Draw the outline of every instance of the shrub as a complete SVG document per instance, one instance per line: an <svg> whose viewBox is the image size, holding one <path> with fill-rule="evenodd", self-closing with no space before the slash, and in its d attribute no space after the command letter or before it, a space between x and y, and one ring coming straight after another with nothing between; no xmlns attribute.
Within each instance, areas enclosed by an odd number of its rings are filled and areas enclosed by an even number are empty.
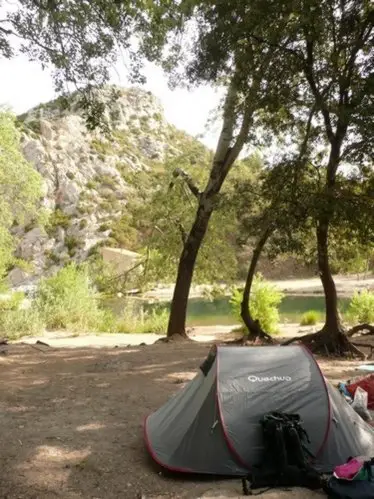
<svg viewBox="0 0 374 499"><path fill-rule="evenodd" d="M94 180L96 183L96 185L107 186L105 187L115 188L116 186L116 180L111 175L105 174L101 174L103 175L96 175L94 179Z"/></svg>
<svg viewBox="0 0 374 499"><path fill-rule="evenodd" d="M86 186L89 189L95 189L97 186L98 185L96 181L92 180L88 180L90 181L87 181Z"/></svg>
<svg viewBox="0 0 374 499"><path fill-rule="evenodd" d="M169 313L167 309L162 307L156 308L146 312L142 307L138 311L133 303L129 300L125 308L124 313L121 319L119 319L116 325L116 332L121 333L143 334L147 333L164 334L167 329Z"/></svg>
<svg viewBox="0 0 374 499"><path fill-rule="evenodd" d="M364 290L361 292L355 292L351 300L348 308L347 315L348 319L353 322L364 323L374 323L374 291Z"/></svg>
<svg viewBox="0 0 374 499"><path fill-rule="evenodd" d="M10 340L15 340L26 335L38 335L44 330L44 322L41 316L35 308L29 308L31 309L19 310L8 310L5 312L0 312L0 331L4 336Z"/></svg>
<svg viewBox="0 0 374 499"><path fill-rule="evenodd" d="M82 230L87 227L88 223L87 219L81 219L79 223L79 229Z"/></svg>
<svg viewBox="0 0 374 499"><path fill-rule="evenodd" d="M53 250L50 250L46 252L45 255L50 261L52 263L56 265L58 265L59 264L61 259L59 255L54 252Z"/></svg>
<svg viewBox="0 0 374 499"><path fill-rule="evenodd" d="M303 326L307 326L316 325L320 319L320 315L318 311L310 310L303 314L301 318L300 325Z"/></svg>
<svg viewBox="0 0 374 499"><path fill-rule="evenodd" d="M105 232L109 230L110 230L111 226L110 223L102 223L99 227L99 229L98 227L99 232Z"/></svg>
<svg viewBox="0 0 374 499"><path fill-rule="evenodd" d="M58 207L50 216L46 225L46 230L49 236L53 235L58 227L61 227L66 230L70 227L71 223L71 218L62 211Z"/></svg>
<svg viewBox="0 0 374 499"><path fill-rule="evenodd" d="M273 285L265 281L261 275L257 274L254 279L251 292L250 307L251 314L254 320L258 320L265 331L270 334L275 334L278 332L279 318L279 306L284 296L284 294ZM241 303L243 295L243 291L236 288L233 291L230 301L233 314L242 322L240 311Z"/></svg>
<svg viewBox="0 0 374 499"><path fill-rule="evenodd" d="M79 268L74 264L70 264L59 271L56 275L42 280L36 293L35 308L44 319L48 329L65 329L83 332L97 330L98 326L102 322L103 312L99 307L99 302L97 294L89 279L88 274L85 268Z"/></svg>
<svg viewBox="0 0 374 499"><path fill-rule="evenodd" d="M0 313L2 312L11 311L15 311L19 309L19 307L24 299L25 296L23 292L13 292L10 297L6 299L0 299Z"/></svg>
<svg viewBox="0 0 374 499"><path fill-rule="evenodd" d="M105 158L105 155L114 153L113 152L113 146L109 141L105 141L98 139L93 139L91 142L91 148Z"/></svg>
<svg viewBox="0 0 374 499"><path fill-rule="evenodd" d="M72 257L75 255L78 248L82 248L83 244L84 244L82 240L79 239L74 236L69 236L65 237L65 245L67 248L69 256Z"/></svg>

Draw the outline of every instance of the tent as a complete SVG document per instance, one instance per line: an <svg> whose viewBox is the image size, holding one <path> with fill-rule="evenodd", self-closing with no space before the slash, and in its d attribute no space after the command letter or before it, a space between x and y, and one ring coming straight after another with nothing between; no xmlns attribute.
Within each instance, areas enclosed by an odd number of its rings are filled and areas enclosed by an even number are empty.
<svg viewBox="0 0 374 499"><path fill-rule="evenodd" d="M261 461L262 443L260 419L268 411L282 411L300 414L311 441L310 450L316 457L321 471L330 472L335 466L344 462L352 455L374 455L374 431L351 407L337 390L324 377L311 353L302 346L263 346L257 347L223 346L212 349L193 380L145 420L144 432L147 449L158 464L172 471L232 476L244 476L252 465Z"/></svg>

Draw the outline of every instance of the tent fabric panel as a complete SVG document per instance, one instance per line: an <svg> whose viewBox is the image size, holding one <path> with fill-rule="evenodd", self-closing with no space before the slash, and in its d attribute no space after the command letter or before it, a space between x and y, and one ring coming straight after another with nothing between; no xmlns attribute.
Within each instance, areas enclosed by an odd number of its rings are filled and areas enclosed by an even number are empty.
<svg viewBox="0 0 374 499"><path fill-rule="evenodd" d="M193 469L195 473L224 475L231 476L245 476L249 471L238 464L228 448L225 440L218 412L216 392L216 385L214 382L209 393L195 418L191 423L180 444L173 454L170 459L174 466L181 467L186 466Z"/></svg>
<svg viewBox="0 0 374 499"><path fill-rule="evenodd" d="M172 397L162 406L155 412L150 415L146 420L144 429L146 442L149 451L155 460L160 464L166 467L175 468L176 466L172 459L173 454L180 445L190 425L194 420L198 414L216 378L216 370L213 368L206 377L200 370L194 379ZM188 464L182 465L181 462L178 468L189 468Z"/></svg>
<svg viewBox="0 0 374 499"><path fill-rule="evenodd" d="M259 422L263 415L270 411L282 411L300 414L311 441L311 451L316 454L323 445L329 423L329 402L326 386L314 358L300 346L284 347L253 347L246 349L239 347L227 347L219 348L217 365L218 371L218 394L221 418L226 438L235 450L241 463L249 467L259 462L263 449L262 432Z"/></svg>
<svg viewBox="0 0 374 499"><path fill-rule="evenodd" d="M361 455L374 456L374 431L354 410L339 392L336 388L326 381L332 409L332 420L327 441L319 457L320 465L323 472L331 472L334 467L347 461L348 457Z"/></svg>

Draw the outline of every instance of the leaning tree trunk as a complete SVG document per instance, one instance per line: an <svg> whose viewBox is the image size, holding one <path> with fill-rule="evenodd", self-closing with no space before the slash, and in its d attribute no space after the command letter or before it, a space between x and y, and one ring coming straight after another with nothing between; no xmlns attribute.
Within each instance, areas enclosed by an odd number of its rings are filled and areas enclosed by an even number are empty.
<svg viewBox="0 0 374 499"><path fill-rule="evenodd" d="M195 265L199 250L205 236L212 213L212 209L208 210L200 206L197 212L195 220L191 230L185 242L178 266L178 270L170 312L167 337L175 335L186 336L185 327L189 293L192 282Z"/></svg>
<svg viewBox="0 0 374 499"><path fill-rule="evenodd" d="M241 316L248 331L248 335L246 339L250 340L261 339L272 340L270 336L263 330L259 322L252 317L250 310L250 298L251 290L255 273L260 256L267 241L272 231L270 227L267 228L259 239L253 251L243 293L243 296L241 304Z"/></svg>
<svg viewBox="0 0 374 499"><path fill-rule="evenodd" d="M172 300L167 335L168 339L175 335L186 336L185 328L189 293L192 281L197 256L207 230L210 218L215 208L217 197L230 170L240 153L247 139L254 109L252 104L257 100L250 94L246 101L239 107L238 97L239 95L234 76L228 89L225 102L223 116L223 124L214 157L208 181L205 189L202 193L193 185L189 178L185 178L190 191L198 198L198 207L194 223L185 241L179 263L177 277ZM234 141L234 130L237 124L238 108L242 114L242 120L239 132ZM258 83L256 79L253 85L255 92Z"/></svg>

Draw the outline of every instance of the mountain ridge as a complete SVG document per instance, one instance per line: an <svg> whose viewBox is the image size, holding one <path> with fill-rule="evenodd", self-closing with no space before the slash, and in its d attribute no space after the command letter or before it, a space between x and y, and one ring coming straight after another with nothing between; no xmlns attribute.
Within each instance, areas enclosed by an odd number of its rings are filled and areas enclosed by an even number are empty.
<svg viewBox="0 0 374 499"><path fill-rule="evenodd" d="M106 241L115 246L117 241L110 240L114 223L125 213L130 198L135 195L144 177L155 169L162 169L164 162L183 153L192 145L197 145L207 151L206 147L196 139L167 122L160 101L150 93L136 87L126 88L107 86L101 90L100 97L105 105L104 117L110 130L109 136L100 130L89 130L86 125L83 110L78 107L73 93L68 108L62 108L58 99L35 107L17 117L22 131L21 144L23 154L43 178L42 196L40 207L47 221L43 224L35 220L28 220L24 226L13 228L13 234L19 239L15 256L32 264L32 273L16 267L10 271L8 278L13 288L32 282L44 275L53 273L69 261L84 261L93 249Z"/></svg>

